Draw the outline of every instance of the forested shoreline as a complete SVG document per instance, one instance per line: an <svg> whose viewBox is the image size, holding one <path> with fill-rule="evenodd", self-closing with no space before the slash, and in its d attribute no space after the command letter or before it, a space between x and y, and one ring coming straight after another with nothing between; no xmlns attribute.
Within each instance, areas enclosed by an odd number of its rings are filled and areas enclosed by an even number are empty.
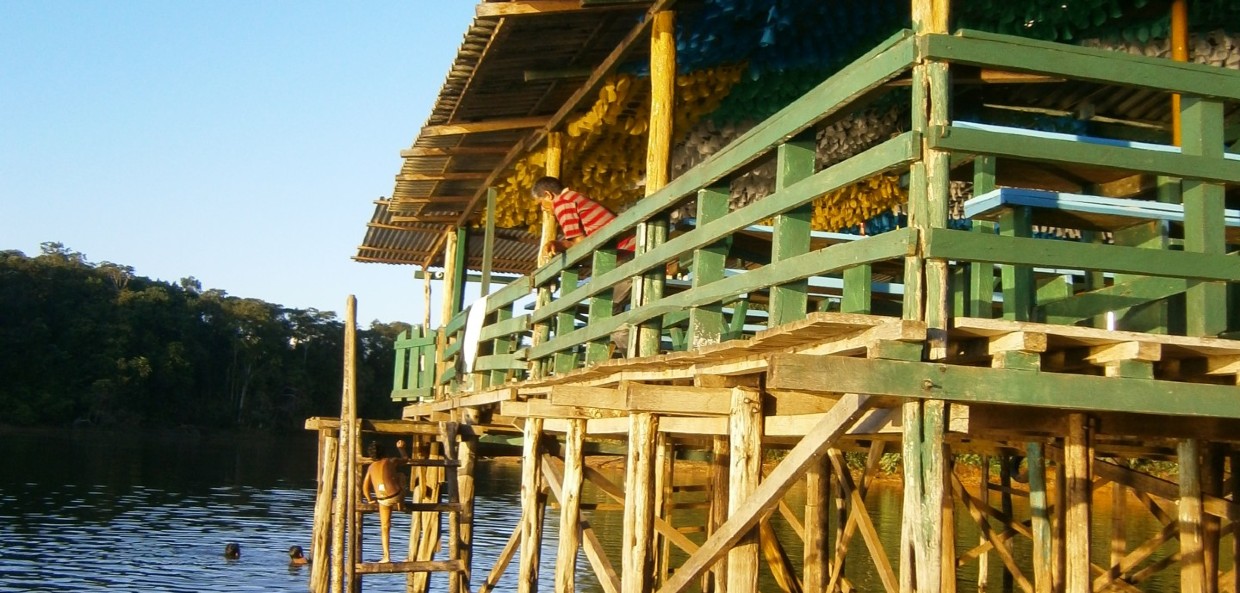
<svg viewBox="0 0 1240 593"><path fill-rule="evenodd" d="M0 424L154 428L188 426L225 429L298 430L308 415L338 415L341 390L344 322L332 311L290 308L257 299L233 296L219 289L206 290L190 275L174 283L134 275L133 267L109 262L94 263L60 243L48 242L33 257L16 250L0 251ZM361 416L392 417L399 411L390 399L394 339L408 324L374 322L358 331L358 407Z"/></svg>

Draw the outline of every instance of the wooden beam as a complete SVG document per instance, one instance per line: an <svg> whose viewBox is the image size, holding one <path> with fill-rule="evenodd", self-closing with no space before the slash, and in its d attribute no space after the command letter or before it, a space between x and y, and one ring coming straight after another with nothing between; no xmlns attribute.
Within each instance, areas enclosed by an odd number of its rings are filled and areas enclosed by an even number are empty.
<svg viewBox="0 0 1240 593"><path fill-rule="evenodd" d="M684 563L658 592L663 593L678 593L688 588L701 574L730 549L764 517L770 514L779 500L808 470L809 464L819 461L826 452L868 408L869 396L850 394L844 397L784 458L741 506L731 513L727 521Z"/></svg>
<svg viewBox="0 0 1240 593"><path fill-rule="evenodd" d="M1143 379L1092 376L1008 369L979 368L904 361L859 359L829 356L776 355L770 360L767 377L767 389L830 393L862 393L910 398L930 398L979 403L998 403L1079 410L1112 411L1179 416L1214 416L1240 419L1240 399L1235 398L1235 387Z"/></svg>
<svg viewBox="0 0 1240 593"><path fill-rule="evenodd" d="M456 172L434 173L412 173L400 174L396 176L396 181L403 182L442 181L461 181L485 179L489 173L482 171L476 172Z"/></svg>
<svg viewBox="0 0 1240 593"><path fill-rule="evenodd" d="M421 129L419 138L425 138L450 135L460 135L491 132L517 130L533 128L545 125L550 119L544 116L534 116L532 117L524 117L466 122L425 126Z"/></svg>
<svg viewBox="0 0 1240 593"><path fill-rule="evenodd" d="M482 2L477 5L474 16L479 19L487 19L506 18L570 12L578 12L590 10L582 7L580 0L512 0L504 2Z"/></svg>
<svg viewBox="0 0 1240 593"><path fill-rule="evenodd" d="M401 150L399 155L403 158L434 157L475 156L496 155L502 155L510 151L511 145L487 145L446 147L413 147Z"/></svg>
<svg viewBox="0 0 1240 593"><path fill-rule="evenodd" d="M762 430L761 393L754 389L738 387L731 389L731 412L729 426L730 454L728 514L734 514L741 508L756 489L760 478L762 456L761 437ZM759 559L759 533L753 528L740 536L740 540L727 553L728 573L727 592L732 593L756 593L758 585Z"/></svg>

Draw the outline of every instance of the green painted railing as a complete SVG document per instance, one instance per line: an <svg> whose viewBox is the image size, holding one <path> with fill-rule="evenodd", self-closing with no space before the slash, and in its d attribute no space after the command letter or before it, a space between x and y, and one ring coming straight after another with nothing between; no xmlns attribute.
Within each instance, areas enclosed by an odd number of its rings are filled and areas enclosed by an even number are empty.
<svg viewBox="0 0 1240 593"><path fill-rule="evenodd" d="M652 328L677 350L746 336L746 314L766 300L766 319L754 317L757 327L773 327L801 318L814 307L864 313L879 312L879 295L872 290L875 269L916 283L882 297L887 312L947 325L951 316L1003 314L1022 321L1038 316L1037 299L1065 301L1086 294L1070 278L1085 275L1098 282L1104 272L1119 274L1109 287L1091 286L1102 299L1128 281L1151 302L1185 293L1186 334L1215 335L1227 330L1229 284L1240 282L1240 258L1226 255L1222 213L1224 188L1240 184L1240 162L1223 158L1224 102L1240 101L1240 71L969 31L916 37L903 30L657 192L634 204L612 223L529 275L488 296L480 350L471 378L454 375L467 313L456 314L443 329L436 384L448 389L477 389L514 380L567 373L609 357L614 333L640 327ZM947 176L922 164L935 152L958 164L974 161L980 183L993 182L995 159L1089 166L1182 179L1185 213L1183 250L1027 238L1027 213L1004 215L997 233L947 230ZM924 115L935 98L915 89L928 75L921 64L938 62L1044 75L1070 80L1182 93L1184 121L1182 152L1094 144L957 126L941 122L931 125ZM882 173L909 178L911 227L810 250L806 207L820 195ZM896 80L913 73L912 128L830 168L815 170L812 151L803 140L814 126L831 122L907 85ZM774 220L770 263L753 263L731 276L724 275L728 236L768 220ZM729 180L772 158L779 162L775 192L743 208L727 210ZM651 230L689 199L697 201L697 227L664 240ZM616 285L655 278L648 286L663 293L657 298L612 311ZM617 237L645 230L653 240L628 261L618 261L610 245ZM691 260L691 285L662 282L666 263ZM828 302L805 281L824 276L843 286ZM551 290L551 301L535 308L530 297L541 289ZM1034 269L1057 268L1053 273L1042 272L1039 291Z"/></svg>

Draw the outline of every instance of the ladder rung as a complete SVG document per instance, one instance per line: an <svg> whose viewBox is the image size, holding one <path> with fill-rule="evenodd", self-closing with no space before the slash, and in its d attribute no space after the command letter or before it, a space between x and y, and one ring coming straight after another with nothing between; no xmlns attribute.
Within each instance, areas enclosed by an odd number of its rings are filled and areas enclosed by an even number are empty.
<svg viewBox="0 0 1240 593"><path fill-rule="evenodd" d="M454 468L459 467L459 463L455 460L439 459L404 459L403 461L407 466L428 467L443 467Z"/></svg>
<svg viewBox="0 0 1240 593"><path fill-rule="evenodd" d="M400 509L404 512L458 512L462 510L462 503L404 503ZM369 503L359 502L357 506L358 510L364 512L376 512L379 508L378 503Z"/></svg>
<svg viewBox="0 0 1240 593"><path fill-rule="evenodd" d="M364 562L355 564L355 574L410 573L421 572L458 572L462 570L459 561L455 560L447 561L425 561L381 562Z"/></svg>

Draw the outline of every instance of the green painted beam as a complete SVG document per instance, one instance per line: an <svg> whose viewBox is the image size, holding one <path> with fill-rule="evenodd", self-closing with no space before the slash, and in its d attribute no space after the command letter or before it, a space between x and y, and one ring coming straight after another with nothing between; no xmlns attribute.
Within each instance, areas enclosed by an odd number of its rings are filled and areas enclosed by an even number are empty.
<svg viewBox="0 0 1240 593"><path fill-rule="evenodd" d="M1222 185L1195 180L1184 180L1182 184L1184 211L1184 248L1186 252L1197 252L1207 254L1223 254L1227 250L1224 223L1225 189ZM1188 155L1213 161L1221 161L1223 154L1223 102L1184 97L1181 102L1183 151ZM1187 334L1201 336L1215 336L1227 330L1228 316L1226 286L1219 283L1202 283L1189 289L1186 294Z"/></svg>
<svg viewBox="0 0 1240 593"><path fill-rule="evenodd" d="M928 142L934 149L1065 164L1088 165L1223 183L1240 183L1240 161L1177 153L1013 134L994 131L947 126L931 127Z"/></svg>
<svg viewBox="0 0 1240 593"><path fill-rule="evenodd" d="M590 323L595 323L612 316L615 297L614 293L607 291L603 291L589 299L588 312ZM597 275L605 274L615 268L617 264L617 251L613 249L601 249L593 253L592 266L592 274ZM585 360L586 364L596 363L608 358L611 352L609 339L599 339L589 342L586 346Z"/></svg>
<svg viewBox="0 0 1240 593"><path fill-rule="evenodd" d="M990 318L993 314L994 270L992 262L973 262L969 267L969 297L967 313L971 317ZM979 155L974 161L973 195L981 195L995 189L997 160L993 155ZM995 228L994 223L974 219L971 231L984 235L993 235Z"/></svg>
<svg viewBox="0 0 1240 593"><path fill-rule="evenodd" d="M622 279L642 274L681 254L710 245L748 226L805 204L826 193L880 173L907 166L920 152L920 137L910 132L889 140L739 210L733 211L714 221L667 241L650 252L641 254L610 272L597 275L579 289L584 297L592 296L611 287ZM569 302L555 301L533 312L533 322L538 323L571 306ZM537 272L536 279L552 268L544 267Z"/></svg>
<svg viewBox="0 0 1240 593"><path fill-rule="evenodd" d="M1123 309L1166 298L1183 292L1199 282L1175 278L1138 277L1127 282L1073 295L1071 297L1039 305L1040 317L1048 320L1055 318L1070 324L1112 311Z"/></svg>
<svg viewBox="0 0 1240 593"><path fill-rule="evenodd" d="M492 344L491 356L501 356L511 353L513 346L519 342L519 337L514 337L515 332L511 331L497 332ZM486 334L487 330L493 328L497 330L506 326L513 319L511 307L506 307L496 312L496 323L489 326L485 326L480 334ZM485 376L484 383L488 386L503 384L508 380L508 370L493 369L489 376ZM528 314L515 318L520 320L521 332L527 331L530 327Z"/></svg>
<svg viewBox="0 0 1240 593"><path fill-rule="evenodd" d="M1232 256L1157 250L1053 240L995 236L982 236L975 233L942 229L931 229L925 241L928 256L967 261L990 261L1003 264L1106 271L1186 279L1235 282L1240 281L1240 259Z"/></svg>
<svg viewBox="0 0 1240 593"><path fill-rule="evenodd" d="M519 351L514 353L483 356L479 357L475 362L474 367L475 372L488 371L499 371L522 370L526 368L527 364L524 357L524 351Z"/></svg>
<svg viewBox="0 0 1240 593"><path fill-rule="evenodd" d="M609 224L536 272L534 285L542 285L554 278L563 267L572 266L610 241L704 187L711 186L766 154L771 148L793 137L822 120L847 111L851 102L862 97L908 70L915 60L915 47L911 32L902 29L777 113L759 124L657 192L640 200Z"/></svg>
<svg viewBox="0 0 1240 593"><path fill-rule="evenodd" d="M777 355L769 361L766 389L816 392L851 393L974 403L1004 404L1097 412L1118 412L1176 416L1240 418L1240 390L1232 386L1046 372L833 356Z"/></svg>
<svg viewBox="0 0 1240 593"><path fill-rule="evenodd" d="M1179 92L1183 94L1240 100L1240 72L1219 67L1132 55L1114 51L969 30L960 30L954 35L926 35L918 37L920 57L924 59L942 59L953 63L995 68L1003 70L1051 75L1073 80L1081 80L1136 87L1162 92Z"/></svg>
<svg viewBox="0 0 1240 593"><path fill-rule="evenodd" d="M620 326L636 324L652 317L707 304L719 302L773 285L835 272L858 265L874 263L904 256L916 246L915 230L902 229L851 242L838 244L681 292L644 307L630 310L598 323L592 323L569 334L560 336L530 348L528 357L540 358L583 342L598 339L609 334Z"/></svg>
<svg viewBox="0 0 1240 593"><path fill-rule="evenodd" d="M561 271L560 280L560 299L574 300L580 274L574 269ZM576 365L576 357L574 353L569 351L560 351L555 354L553 362L553 370L555 374L563 374L572 370ZM560 335L574 331L575 317L571 309L556 315L555 326L555 334Z"/></svg>
<svg viewBox="0 0 1240 593"><path fill-rule="evenodd" d="M488 314L510 305L517 300L529 295L533 289L530 276L523 276L513 280L508 284L492 293L487 300L487 312Z"/></svg>
<svg viewBox="0 0 1240 593"><path fill-rule="evenodd" d="M464 328L468 318L468 310L464 311L461 311L453 315L453 316L444 327L443 330L448 334L454 334Z"/></svg>
<svg viewBox="0 0 1240 593"><path fill-rule="evenodd" d="M1034 284L1032 267L1026 266L1017 266L1005 265L1000 268L1001 283L1003 298L1003 317L1010 320L1021 321L1031 321L1034 302ZM1001 212L998 224L1000 236L1027 238L1032 236L1031 209L1027 207L1017 207L1015 208L1006 208Z"/></svg>
<svg viewBox="0 0 1240 593"><path fill-rule="evenodd" d="M871 312L872 306L872 266L865 264L845 269L843 273L843 287L840 310L844 313L856 313L867 314Z"/></svg>
<svg viewBox="0 0 1240 593"><path fill-rule="evenodd" d="M509 316L502 320L498 320L494 323L483 327L480 333L480 341L484 341L526 332L530 327L530 318L529 314L524 314L513 318L509 310Z"/></svg>

